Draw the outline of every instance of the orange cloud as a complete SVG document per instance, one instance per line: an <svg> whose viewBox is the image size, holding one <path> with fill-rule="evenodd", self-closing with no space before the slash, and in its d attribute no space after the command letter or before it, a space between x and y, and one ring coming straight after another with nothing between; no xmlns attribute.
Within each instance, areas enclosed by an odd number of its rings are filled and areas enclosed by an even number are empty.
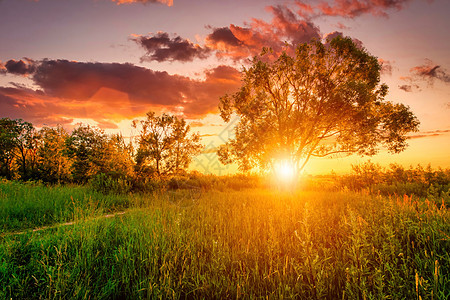
<svg viewBox="0 0 450 300"><path fill-rule="evenodd" d="M1 60L0 63L0 74L6 74L7 70L5 66L2 62Z"/></svg>
<svg viewBox="0 0 450 300"><path fill-rule="evenodd" d="M122 4L141 3L159 3L164 4L168 6L173 6L173 0L111 0L119 5Z"/></svg>
<svg viewBox="0 0 450 300"><path fill-rule="evenodd" d="M205 80L194 80L187 77L155 71L130 64L77 62L62 60L44 60L37 63L36 69L31 78L40 90L34 90L18 85L14 87L0 87L0 111L13 118L21 118L32 122L37 125L45 124L50 125L71 123L75 119L91 119L111 129L112 121L117 123L124 119L131 119L142 115L151 110L174 112L183 114L186 118L197 118L212 112L217 112L217 107L220 96L228 92L234 92L240 85L240 74L238 70L228 66L221 66L205 71Z"/></svg>
<svg viewBox="0 0 450 300"><path fill-rule="evenodd" d="M392 75L393 67L393 62L379 58L378 61L380 63L381 67L381 73L383 74Z"/></svg>
<svg viewBox="0 0 450 300"><path fill-rule="evenodd" d="M442 81L446 83L450 83L450 74L444 69L439 65L428 59L426 59L425 64L417 66L414 67L410 69L410 72L417 77L421 78L422 79L427 80L431 83L435 82L434 81L434 80L438 80Z"/></svg>
<svg viewBox="0 0 450 300"><path fill-rule="evenodd" d="M420 91L422 83L427 82L429 86L433 86L435 81L439 81L445 83L450 83L450 73L439 65L428 59L425 59L425 63L421 65L413 67L408 71L410 72L409 76L403 76L398 79L406 82L408 84L401 85L398 87L402 90L406 92L412 92L416 90Z"/></svg>
<svg viewBox="0 0 450 300"><path fill-rule="evenodd" d="M389 11L394 10L398 11L403 9L408 2L412 0L324 0L318 1L306 0L298 1L295 2L299 9L298 14L306 18L313 18L324 15L329 16L339 16L347 18L354 18L366 14L371 14L375 16L380 16L387 17Z"/></svg>
<svg viewBox="0 0 450 300"><path fill-rule="evenodd" d="M244 27L232 24L228 27L211 28L213 31L206 37L206 46L217 51L218 57L229 57L235 60L238 60L250 57L260 53L263 47L271 47L275 52L279 52L285 47L287 43L294 46L300 43L308 42L315 38L320 39L320 31L312 22L299 19L297 14L284 5L268 6L267 9L273 16L271 23L260 19L254 19Z"/></svg>

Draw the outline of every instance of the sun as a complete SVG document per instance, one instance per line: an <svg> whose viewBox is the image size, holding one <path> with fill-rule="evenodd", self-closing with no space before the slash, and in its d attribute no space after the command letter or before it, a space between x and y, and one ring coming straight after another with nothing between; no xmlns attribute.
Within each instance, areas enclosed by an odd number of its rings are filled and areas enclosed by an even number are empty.
<svg viewBox="0 0 450 300"><path fill-rule="evenodd" d="M287 160L280 160L274 164L274 168L275 174L278 180L285 182L289 182L293 181L296 172L295 171L295 167L293 163L291 161Z"/></svg>

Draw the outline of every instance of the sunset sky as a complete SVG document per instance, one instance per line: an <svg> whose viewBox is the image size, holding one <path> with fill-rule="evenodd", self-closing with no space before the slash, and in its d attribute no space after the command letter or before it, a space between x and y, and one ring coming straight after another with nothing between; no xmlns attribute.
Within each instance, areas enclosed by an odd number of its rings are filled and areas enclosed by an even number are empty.
<svg viewBox="0 0 450 300"><path fill-rule="evenodd" d="M225 124L217 114L219 97L237 90L240 85L240 70L249 63L249 58L260 52L263 46L269 46L278 52L285 43L294 44L338 34L349 36L358 41L383 64L382 81L389 86L388 100L408 105L421 122L420 132L412 134L407 151L397 155L391 155L382 151L371 160L386 166L390 163L397 162L405 166L430 163L434 167L450 168L450 17L450 0L308 0L296 1L240 0L0 0L0 117L21 118L37 126L61 124L69 130L80 122L97 125L109 132L121 131L124 136L132 136L131 121L144 115L149 111L176 113L191 122L192 129L201 133L206 149L192 164L192 169L219 174L232 173L236 168L219 164L214 153L215 149L232 135L232 124ZM312 160L306 171L312 174L350 171L350 165L368 160L357 156L345 158Z"/></svg>

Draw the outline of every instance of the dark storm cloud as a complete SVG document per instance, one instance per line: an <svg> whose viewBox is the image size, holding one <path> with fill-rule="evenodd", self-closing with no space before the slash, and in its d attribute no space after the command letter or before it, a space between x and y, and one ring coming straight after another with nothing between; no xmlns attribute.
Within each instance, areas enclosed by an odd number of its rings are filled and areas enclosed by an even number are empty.
<svg viewBox="0 0 450 300"><path fill-rule="evenodd" d="M178 61L185 62L194 60L195 58L204 59L208 57L211 50L207 48L203 48L200 46L178 36L170 38L168 33L160 32L152 36L136 36L131 39L136 42L146 50L147 54L140 59L143 61L156 61L160 62L167 61Z"/></svg>

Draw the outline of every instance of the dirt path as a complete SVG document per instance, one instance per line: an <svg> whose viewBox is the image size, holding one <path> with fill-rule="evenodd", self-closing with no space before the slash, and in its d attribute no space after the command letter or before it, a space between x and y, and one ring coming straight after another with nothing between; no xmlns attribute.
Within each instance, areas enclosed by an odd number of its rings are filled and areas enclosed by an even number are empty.
<svg viewBox="0 0 450 300"><path fill-rule="evenodd" d="M83 222L96 220L101 219L114 217L119 215L123 215L128 211L122 211L116 213L99 216L95 217L96 218L85 219L81 221L74 221L63 223L56 224L51 226L45 226L27 230L10 232L2 233L0 235L2 237L7 236L24 234L30 232L37 232L49 229L65 226L69 226L77 224Z"/></svg>

